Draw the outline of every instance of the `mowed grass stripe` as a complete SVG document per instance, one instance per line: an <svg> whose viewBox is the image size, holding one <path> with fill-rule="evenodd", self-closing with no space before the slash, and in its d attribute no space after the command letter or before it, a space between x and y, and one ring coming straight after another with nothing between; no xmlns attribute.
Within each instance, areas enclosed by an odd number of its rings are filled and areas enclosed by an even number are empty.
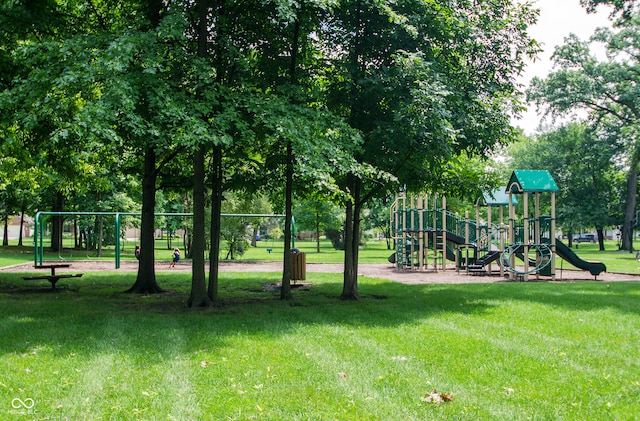
<svg viewBox="0 0 640 421"><path fill-rule="evenodd" d="M640 319L637 303L639 283L506 283L482 285L407 285L361 278L362 302L340 301L340 274L314 274L312 288L294 291L294 301L280 302L277 291L263 290L263 284L274 281L271 274L224 274L221 306L193 311L184 307L189 285L188 274L166 274L160 282L171 292L148 297L119 293L131 284L132 276L118 273L86 274L79 286L54 293L38 291L18 279L3 278L0 290L2 327L0 331L0 404L1 419L16 418L10 405L14 397L33 397L38 413L30 418L109 419L425 420L632 419L640 412L640 356L636 341ZM452 394L454 401L436 406L420 399L431 389Z"/></svg>

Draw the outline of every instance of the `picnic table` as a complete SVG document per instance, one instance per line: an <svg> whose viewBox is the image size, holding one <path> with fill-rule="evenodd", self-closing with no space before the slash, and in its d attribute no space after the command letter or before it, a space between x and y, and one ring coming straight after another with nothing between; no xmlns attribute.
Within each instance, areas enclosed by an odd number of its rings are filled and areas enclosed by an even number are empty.
<svg viewBox="0 0 640 421"><path fill-rule="evenodd" d="M48 280L52 285L52 290L55 290L56 283L61 279L68 278L78 277L82 277L83 273L77 274L73 274L67 273L59 274L61 273L56 274L56 269L63 268L69 268L71 265L67 263L62 264L53 264L37 265L33 268L40 269L50 269L50 275L46 275L28 276L23 277L24 280Z"/></svg>

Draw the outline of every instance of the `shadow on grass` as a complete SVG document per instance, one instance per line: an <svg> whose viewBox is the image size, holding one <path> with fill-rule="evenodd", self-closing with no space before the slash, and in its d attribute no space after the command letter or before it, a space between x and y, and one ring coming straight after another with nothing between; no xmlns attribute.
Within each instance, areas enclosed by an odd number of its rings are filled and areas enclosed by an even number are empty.
<svg viewBox="0 0 640 421"><path fill-rule="evenodd" d="M140 354L153 353L179 331L181 337L192 338L195 347L214 348L224 346L226 337L238 335L257 335L276 338L307 325L331 325L351 327L391 327L420 322L444 313L479 317L513 301L527 301L574 311L589 311L606 308L623 313L639 314L640 283L517 283L434 285L407 285L364 278L360 282L361 302L342 301L338 298L343 287L338 274L310 274L309 281L312 285L294 289L294 300L280 301L278 289L271 288L278 282L279 274L259 273L224 273L220 278L220 304L206 309L189 309L185 307L190 285L190 274L158 274L158 283L169 292L163 294L147 295L126 294L122 292L135 281L135 274L105 273L87 273L83 279L62 285L55 293L46 285L25 284L18 274L2 273L0 277L0 319L0 353L25 352L35 344L51 346L63 355L87 348L93 350L126 348Z"/></svg>

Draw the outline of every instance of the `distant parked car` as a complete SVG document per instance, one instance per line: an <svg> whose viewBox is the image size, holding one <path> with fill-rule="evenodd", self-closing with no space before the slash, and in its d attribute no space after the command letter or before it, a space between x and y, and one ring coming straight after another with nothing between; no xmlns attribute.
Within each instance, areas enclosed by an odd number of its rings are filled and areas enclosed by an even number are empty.
<svg viewBox="0 0 640 421"><path fill-rule="evenodd" d="M573 240L579 243L584 242L596 243L596 236L593 234L582 234Z"/></svg>

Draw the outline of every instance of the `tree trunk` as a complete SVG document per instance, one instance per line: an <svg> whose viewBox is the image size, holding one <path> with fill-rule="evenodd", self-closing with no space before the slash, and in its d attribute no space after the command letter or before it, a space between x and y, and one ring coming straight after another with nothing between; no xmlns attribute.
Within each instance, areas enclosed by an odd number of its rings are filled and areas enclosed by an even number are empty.
<svg viewBox="0 0 640 421"><path fill-rule="evenodd" d="M633 234L635 219L636 198L638 185L638 174L639 152L635 151L631 159L630 165L627 176L627 187L625 213L625 219L622 231L622 249L633 253Z"/></svg>
<svg viewBox="0 0 640 421"><path fill-rule="evenodd" d="M79 232L78 227L78 219L76 214L73 219L73 223L74 241L74 248L76 249L80 249L82 244L81 245L80 239L78 233Z"/></svg>
<svg viewBox="0 0 640 421"><path fill-rule="evenodd" d="M206 151L204 145L199 145L194 153L193 210L193 234L191 239L192 261L192 286L190 296L187 303L188 307L204 307L210 305L211 301L207 293L207 288L205 272L205 249L206 245L205 234L205 159ZM208 6L206 0L196 0L198 18L197 29L197 53L199 57L205 57L207 52L207 44ZM197 90L196 99L201 100L201 90Z"/></svg>
<svg viewBox="0 0 640 421"><path fill-rule="evenodd" d="M345 244L344 253L344 263L343 286L343 290L340 298L344 300L348 299L357 300L357 277L353 275L354 266L352 248L351 246L353 238L353 202L348 199L345 209L346 213L345 217L345 236L344 240Z"/></svg>
<svg viewBox="0 0 640 421"><path fill-rule="evenodd" d="M283 300L287 300L292 298L290 281L291 283L291 252L292 220L292 206L293 184L293 158L292 145L291 141L287 141L287 148L286 179L285 217L283 269L281 292L280 298Z"/></svg>
<svg viewBox="0 0 640 421"><path fill-rule="evenodd" d="M104 221L102 215L98 215L98 236L97 253L97 257L102 257L103 240L104 230ZM116 233L116 237L117 239L117 235Z"/></svg>
<svg viewBox="0 0 640 421"><path fill-rule="evenodd" d="M281 300L287 300L292 298L291 289L291 252L292 222L293 218L292 209L293 183L293 148L291 140L287 140L286 150L285 189L285 216L283 270L281 286ZM290 63L289 74L290 82L293 86L298 84L297 75L297 58L299 53L300 21L296 17L293 30L289 65Z"/></svg>
<svg viewBox="0 0 640 421"><path fill-rule="evenodd" d="M346 207L345 233L343 290L341 296L342 300L359 300L357 277L357 250L359 222L359 217L357 213L359 208L359 189L361 185L354 174L348 173L346 179L346 191L351 194L351 198L347 200ZM354 84L353 95L349 112L349 126L359 128L364 122L364 116L360 109L360 94L361 90L360 81L364 79L364 60L360 60L363 41L364 28L366 24L362 18L362 1L357 1L354 6L354 24L357 30L353 39L350 54L349 61L353 71L350 82Z"/></svg>
<svg viewBox="0 0 640 421"><path fill-rule="evenodd" d="M193 216L193 226L194 232L192 242L193 253L192 256L192 284L190 296L187 302L188 307L204 307L210 305L211 301L207 294L205 271L205 261L204 257L205 247L205 152L203 146L199 146L194 154L194 159ZM201 0L199 4L204 2Z"/></svg>
<svg viewBox="0 0 640 421"><path fill-rule="evenodd" d="M210 251L209 260L210 264L209 273L208 296L215 304L218 300L219 272L220 238L221 228L221 208L223 196L222 151L222 147L216 146L214 152L212 168L213 180L210 229Z"/></svg>
<svg viewBox="0 0 640 421"><path fill-rule="evenodd" d="M3 216L4 223L3 234L3 243L2 241L3 246L8 246L8 214L6 211Z"/></svg>
<svg viewBox="0 0 640 421"><path fill-rule="evenodd" d="M193 249L192 248L192 238L190 230L190 228L186 227L184 229L183 241L184 247L186 251L186 255L191 258L192 256ZM205 248L206 250L206 245Z"/></svg>
<svg viewBox="0 0 640 421"><path fill-rule="evenodd" d="M392 246L395 246L391 240L391 234L390 230L387 225L387 229L386 227L383 232L384 233L387 249L387 250L391 250Z"/></svg>
<svg viewBox="0 0 640 421"><path fill-rule="evenodd" d="M142 206L140 243L141 247L139 265L136 282L127 292L144 294L164 292L157 284L155 275L154 234L155 198L157 173L155 168L156 164L156 158L154 150L152 146L148 146L145 151L144 164L144 174L142 182Z"/></svg>
<svg viewBox="0 0 640 421"><path fill-rule="evenodd" d="M23 246L24 222L25 211L24 206L23 206L21 210L20 223L20 229L18 242L18 246Z"/></svg>
<svg viewBox="0 0 640 421"><path fill-rule="evenodd" d="M604 231L602 227L596 227L596 230L598 238L599 247L599 251L605 251L604 240Z"/></svg>
<svg viewBox="0 0 640 421"><path fill-rule="evenodd" d="M574 235L572 230L569 230L567 234L568 234L567 240L568 242L568 247L571 248L573 244L573 235Z"/></svg>
<svg viewBox="0 0 640 421"><path fill-rule="evenodd" d="M343 290L341 295L341 299L346 300L359 300L360 298L358 291L357 274L358 250L359 237L358 233L359 229L359 214L361 205L359 201L361 183L352 175L348 175L348 181L349 189L353 195L353 199L347 201L346 206L345 237L344 277L343 282Z"/></svg>
<svg viewBox="0 0 640 421"><path fill-rule="evenodd" d="M257 248L257 240L258 230L257 226L254 226L252 230L251 241L251 247L255 248L256 246Z"/></svg>
<svg viewBox="0 0 640 421"><path fill-rule="evenodd" d="M320 253L320 225L319 220L320 216L318 212L316 210L316 236L317 246L316 244L317 253Z"/></svg>
<svg viewBox="0 0 640 421"><path fill-rule="evenodd" d="M53 215L52 220L51 250L59 252L62 251L62 237L63 217L60 215ZM55 212L62 212L64 205L64 197L61 192L56 192L55 202L53 210Z"/></svg>

